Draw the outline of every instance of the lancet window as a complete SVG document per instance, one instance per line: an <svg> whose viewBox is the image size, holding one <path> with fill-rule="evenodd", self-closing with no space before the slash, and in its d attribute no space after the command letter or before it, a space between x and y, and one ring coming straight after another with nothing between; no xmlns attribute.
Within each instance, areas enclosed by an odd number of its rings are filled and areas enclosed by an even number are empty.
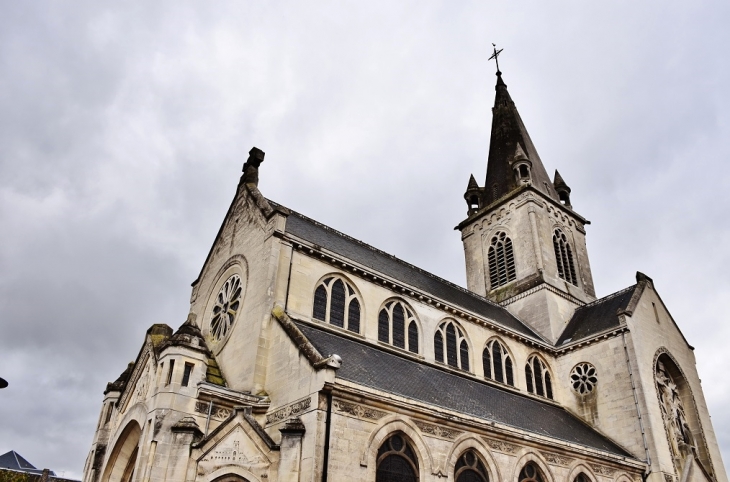
<svg viewBox="0 0 730 482"><path fill-rule="evenodd" d="M410 443L402 434L395 434L386 440L378 450L376 476L376 482L418 482L418 460Z"/></svg>
<svg viewBox="0 0 730 482"><path fill-rule="evenodd" d="M574 285L578 285L572 250L567 238L563 232L559 229L555 229L553 237L553 241L559 277Z"/></svg>
<svg viewBox="0 0 730 482"><path fill-rule="evenodd" d="M582 472L575 477L574 482L591 482L587 475Z"/></svg>
<svg viewBox="0 0 730 482"><path fill-rule="evenodd" d="M360 320L361 314L360 303L357 298L354 288L345 280L336 276L332 276L324 279L317 287L314 295L313 318L348 330L354 332L359 333L360 329Z"/></svg>
<svg viewBox="0 0 730 482"><path fill-rule="evenodd" d="M544 482L545 480L540 470L534 463L530 462L524 466L520 472L519 477L519 482Z"/></svg>
<svg viewBox="0 0 730 482"><path fill-rule="evenodd" d="M490 378L499 382L514 386L513 365L512 359L509 354L505 346L498 339L493 339L486 344L483 353L483 364L484 374L486 378Z"/></svg>
<svg viewBox="0 0 730 482"><path fill-rule="evenodd" d="M534 355L529 358L525 368L525 373L528 392L551 399L553 399L551 377L546 364L537 356Z"/></svg>
<svg viewBox="0 0 730 482"><path fill-rule="evenodd" d="M400 300L393 300L386 303L380 311L378 318L378 340L409 351L415 353L419 353L419 334L418 325L412 310L406 303Z"/></svg>
<svg viewBox="0 0 730 482"><path fill-rule="evenodd" d="M478 456L473 450L469 450L462 455L458 460L455 466L454 478L455 482L489 482L488 474L484 465Z"/></svg>
<svg viewBox="0 0 730 482"><path fill-rule="evenodd" d="M448 320L440 325L434 336L434 348L436 360L466 371L470 371L468 343L462 331L454 321Z"/></svg>
<svg viewBox="0 0 730 482"><path fill-rule="evenodd" d="M505 232L500 231L495 234L491 240L488 252L488 259L490 282L491 289L494 289L516 279L515 264L514 259L512 242Z"/></svg>

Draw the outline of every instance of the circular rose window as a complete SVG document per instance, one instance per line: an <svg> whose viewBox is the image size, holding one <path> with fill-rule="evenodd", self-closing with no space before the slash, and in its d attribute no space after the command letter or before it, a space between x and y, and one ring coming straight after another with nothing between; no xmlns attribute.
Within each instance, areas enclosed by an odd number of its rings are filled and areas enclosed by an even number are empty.
<svg viewBox="0 0 730 482"><path fill-rule="evenodd" d="M222 286L216 298L212 311L210 326L210 332L213 338L217 341L223 340L230 331L235 321L241 306L242 286L240 276L236 274L230 277Z"/></svg>
<svg viewBox="0 0 730 482"><path fill-rule="evenodd" d="M582 362L574 367L570 374L571 384L573 388L578 394L583 395L591 393L594 389L597 383L597 375L595 367L591 364L586 362Z"/></svg>

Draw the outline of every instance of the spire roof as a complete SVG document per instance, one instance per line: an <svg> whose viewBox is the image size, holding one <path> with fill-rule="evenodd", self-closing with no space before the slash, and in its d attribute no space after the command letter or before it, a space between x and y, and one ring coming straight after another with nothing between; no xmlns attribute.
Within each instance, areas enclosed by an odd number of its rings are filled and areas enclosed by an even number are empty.
<svg viewBox="0 0 730 482"><path fill-rule="evenodd" d="M556 168L554 177L553 184L556 189L561 188L565 188L568 192L572 191L570 189Z"/></svg>
<svg viewBox="0 0 730 482"><path fill-rule="evenodd" d="M467 192L473 190L479 190L479 187L476 180L472 174L470 177L467 188Z"/></svg>
<svg viewBox="0 0 730 482"><path fill-rule="evenodd" d="M532 163L531 172L532 185L546 195L556 200L559 198L534 146L530 137L502 78L501 72L497 72L497 77L495 101L493 109L493 118L486 180L484 190L484 206L488 205L506 195L520 186L516 181L511 165L516 155L525 156Z"/></svg>

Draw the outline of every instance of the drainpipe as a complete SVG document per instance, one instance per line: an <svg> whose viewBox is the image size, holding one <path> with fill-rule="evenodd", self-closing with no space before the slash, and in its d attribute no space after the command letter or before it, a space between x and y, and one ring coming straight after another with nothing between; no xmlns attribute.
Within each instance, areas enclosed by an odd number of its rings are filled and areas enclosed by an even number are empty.
<svg viewBox="0 0 730 482"><path fill-rule="evenodd" d="M651 464L651 459L646 437L642 414L641 413L638 397L629 356L628 346L626 340L626 332L622 333L622 338L625 352L627 367L629 375L636 408L646 457L645 480L651 472L650 468Z"/></svg>
<svg viewBox="0 0 730 482"><path fill-rule="evenodd" d="M331 391L328 391L326 397L327 395L327 409L325 425L325 433L324 448L323 461L322 478L322 482L327 482L328 472L329 451L330 447L331 416L332 406L332 395Z"/></svg>

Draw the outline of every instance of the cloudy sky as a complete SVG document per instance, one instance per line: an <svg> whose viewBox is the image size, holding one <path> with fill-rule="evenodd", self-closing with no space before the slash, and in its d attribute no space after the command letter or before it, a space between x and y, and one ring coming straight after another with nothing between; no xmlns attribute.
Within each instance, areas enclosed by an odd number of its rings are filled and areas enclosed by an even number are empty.
<svg viewBox="0 0 730 482"><path fill-rule="evenodd" d="M505 80L549 172L557 167L572 189L573 207L590 220L588 246L599 297L633 284L636 270L648 273L696 352L699 371L725 461L730 460L730 378L727 373L730 326L730 229L727 222L730 205L730 60L730 4L720 1L502 2L432 1L184 2L0 1L0 373L11 385L0 393L0 454L13 448L36 465L80 478L99 412L103 389L136 356L148 325L165 322L176 329L186 318L190 289L232 197L248 150L254 145L267 152L259 186L266 196L455 282L464 285L463 250L455 226L467 212L462 196L471 172L483 184L495 81L491 42L505 49L499 61Z"/></svg>

